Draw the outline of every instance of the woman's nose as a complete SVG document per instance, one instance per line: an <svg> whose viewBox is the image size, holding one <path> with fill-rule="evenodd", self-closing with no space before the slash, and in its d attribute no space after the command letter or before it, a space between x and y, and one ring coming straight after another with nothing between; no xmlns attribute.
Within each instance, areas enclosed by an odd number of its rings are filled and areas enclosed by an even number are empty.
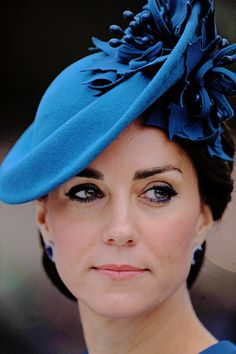
<svg viewBox="0 0 236 354"><path fill-rule="evenodd" d="M124 246L133 246L137 244L138 237L137 236L137 231L134 224L130 209L124 204L120 203L117 207L110 208L110 212L108 216L108 227L104 230L103 239L104 243L109 245Z"/></svg>

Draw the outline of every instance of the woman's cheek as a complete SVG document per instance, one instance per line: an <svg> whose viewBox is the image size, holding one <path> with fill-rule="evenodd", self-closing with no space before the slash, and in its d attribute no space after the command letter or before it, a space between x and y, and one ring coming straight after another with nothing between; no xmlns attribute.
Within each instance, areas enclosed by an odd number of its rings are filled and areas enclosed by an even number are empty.
<svg viewBox="0 0 236 354"><path fill-rule="evenodd" d="M62 224L59 222L54 224L54 233L55 255L55 261L58 273L63 281L66 285L72 292L77 289L78 281L81 281L81 275L89 266L91 262L89 258L92 251L94 242L92 240L92 236L89 232L88 228L83 227L83 224L79 223L72 223L68 220L64 219ZM92 242L87 242L90 240Z"/></svg>
<svg viewBox="0 0 236 354"><path fill-rule="evenodd" d="M83 253L89 247L91 247L94 241L92 235L92 231L90 232L89 228L84 226L81 222L73 223L65 221L59 225L55 225L54 230L54 242L58 253L60 252L61 255L72 259L76 257L77 259L79 254Z"/></svg>
<svg viewBox="0 0 236 354"><path fill-rule="evenodd" d="M181 213L171 217L167 217L157 223L155 227L150 227L149 232L152 236L150 240L150 247L151 252L155 255L161 260L163 260L171 265L184 259L188 261L191 252L194 234L195 229L196 221L195 217L190 217Z"/></svg>

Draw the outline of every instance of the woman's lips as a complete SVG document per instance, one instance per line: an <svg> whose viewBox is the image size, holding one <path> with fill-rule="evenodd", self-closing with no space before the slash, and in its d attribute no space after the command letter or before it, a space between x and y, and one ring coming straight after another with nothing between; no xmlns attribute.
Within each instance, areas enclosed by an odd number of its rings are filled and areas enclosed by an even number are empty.
<svg viewBox="0 0 236 354"><path fill-rule="evenodd" d="M146 269L140 268L130 265L122 264L124 265L108 264L106 265L102 265L97 267L93 267L94 270L101 274L105 275L109 277L113 280L127 280L138 276L143 274L148 270Z"/></svg>

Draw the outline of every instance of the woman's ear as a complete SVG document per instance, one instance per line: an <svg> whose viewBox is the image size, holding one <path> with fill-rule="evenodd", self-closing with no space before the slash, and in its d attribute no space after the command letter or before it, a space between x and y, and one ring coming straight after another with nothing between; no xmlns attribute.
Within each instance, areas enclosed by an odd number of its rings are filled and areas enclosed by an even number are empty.
<svg viewBox="0 0 236 354"><path fill-rule="evenodd" d="M47 220L48 206L48 197L46 196L35 201L35 217L36 223L42 236L45 243L46 244L53 241L53 238L51 230Z"/></svg>
<svg viewBox="0 0 236 354"><path fill-rule="evenodd" d="M196 245L200 245L205 241L206 237L206 233L209 228L213 225L213 219L212 212L209 206L203 202L201 204L201 209L198 221L196 227L194 242Z"/></svg>

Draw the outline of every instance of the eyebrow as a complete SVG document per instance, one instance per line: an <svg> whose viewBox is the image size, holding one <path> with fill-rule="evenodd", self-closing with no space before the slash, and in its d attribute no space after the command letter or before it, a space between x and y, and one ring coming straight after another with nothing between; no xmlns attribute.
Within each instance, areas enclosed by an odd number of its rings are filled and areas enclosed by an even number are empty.
<svg viewBox="0 0 236 354"><path fill-rule="evenodd" d="M146 179L147 178L157 174L160 174L172 171L176 171L182 174L184 173L178 168L172 165L165 165L167 166L155 167L148 169L144 169L136 171L133 179L136 180ZM86 168L76 175L77 176L79 177L92 178L99 180L104 180L104 175L100 172L93 168L89 167L87 168Z"/></svg>
<svg viewBox="0 0 236 354"><path fill-rule="evenodd" d="M167 166L156 167L148 169L140 170L136 171L135 175L134 176L134 180L146 179L147 178L157 174L160 174L172 171L176 171L182 174L184 173L179 168L175 167L172 165L165 165Z"/></svg>
<svg viewBox="0 0 236 354"><path fill-rule="evenodd" d="M76 175L78 177L92 178L100 180L103 180L104 179L104 175L102 173L95 169L90 167L86 168Z"/></svg>

